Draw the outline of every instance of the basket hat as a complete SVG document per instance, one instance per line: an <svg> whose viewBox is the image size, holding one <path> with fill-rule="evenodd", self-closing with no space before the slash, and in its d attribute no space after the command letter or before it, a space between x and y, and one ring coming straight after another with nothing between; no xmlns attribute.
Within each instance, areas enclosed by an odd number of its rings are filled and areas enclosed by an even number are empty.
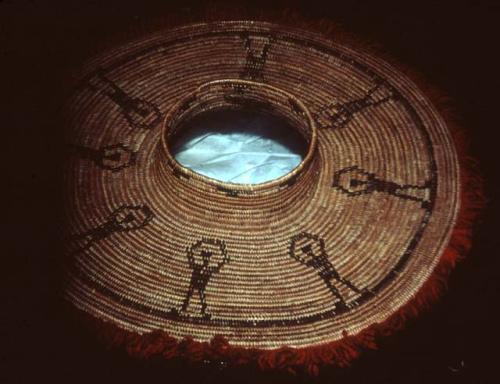
<svg viewBox="0 0 500 384"><path fill-rule="evenodd" d="M196 24L157 33L132 42L90 61L66 106L68 140L72 150L66 163L65 200L69 238L65 298L83 313L94 319L134 354L226 359L239 362L257 359L262 367L307 365L313 372L320 363L345 364L358 354L359 346L372 346L382 323L394 325L429 298L438 268L453 263L455 255L445 252L458 222L461 182L457 153L448 127L427 96L405 75L381 59L310 32L262 22L237 21ZM170 142L188 120L203 113L219 109L252 110L284 119L298 131L308 147L301 163L289 174L266 183L252 185L227 183L211 179L182 166L170 152Z"/></svg>

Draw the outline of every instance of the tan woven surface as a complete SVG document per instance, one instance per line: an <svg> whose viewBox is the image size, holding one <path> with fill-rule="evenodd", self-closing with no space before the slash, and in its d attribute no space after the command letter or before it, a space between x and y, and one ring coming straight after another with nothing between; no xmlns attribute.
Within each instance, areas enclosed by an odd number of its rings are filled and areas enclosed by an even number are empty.
<svg viewBox="0 0 500 384"><path fill-rule="evenodd" d="M178 338L190 336L201 342L222 334L234 345L249 347L311 346L340 339L344 333L354 334L376 322L382 322L410 299L428 278L450 236L458 206L459 185L457 160L449 133L435 109L410 80L383 61L312 34L263 23L233 22L195 25L156 34L123 46L90 62L66 108L68 140L73 150L67 161L65 201L70 238L66 297L78 308L130 331L145 332L159 328ZM302 165L283 178L257 186L230 185L211 180L184 169L169 155L168 140L185 119L214 108L253 108L290 120L310 147Z"/></svg>

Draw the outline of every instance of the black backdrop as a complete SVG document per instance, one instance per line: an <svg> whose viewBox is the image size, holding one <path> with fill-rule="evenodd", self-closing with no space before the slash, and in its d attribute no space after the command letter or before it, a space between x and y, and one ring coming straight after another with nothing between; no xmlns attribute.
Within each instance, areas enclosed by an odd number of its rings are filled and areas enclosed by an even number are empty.
<svg viewBox="0 0 500 384"><path fill-rule="evenodd" d="M261 10L294 9L307 18L326 17L363 38L376 41L392 56L417 70L429 81L450 95L468 132L472 151L480 163L490 202L476 231L474 246L467 260L460 264L451 277L448 292L433 309L409 324L405 330L383 341L379 351L369 351L349 369L339 370L326 369L316 380L280 373L262 373L253 368L222 369L212 366L200 367L179 361L165 362L132 360L122 352L105 350L80 328L73 325L62 310L58 298L59 276L59 236L61 134L55 114L64 97L67 68L74 68L103 41L136 30L158 16L193 13L207 3L199 1L98 1L2 0L0 4L0 103L1 116L2 190L9 192L1 201L2 279L0 321L0 382L29 382L44 380L55 382L170 382L203 383L246 382L279 383L301 381L360 383L498 383L496 362L498 337L499 239L496 235L499 213L498 151L499 125L494 116L498 111L498 50L500 7L495 2L479 1L414 2L394 1L270 1L236 1L242 16Z"/></svg>

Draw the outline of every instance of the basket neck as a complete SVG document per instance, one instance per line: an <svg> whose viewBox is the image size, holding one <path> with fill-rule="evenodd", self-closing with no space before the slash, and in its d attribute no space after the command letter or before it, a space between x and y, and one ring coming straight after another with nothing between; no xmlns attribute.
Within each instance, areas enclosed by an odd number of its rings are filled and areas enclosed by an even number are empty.
<svg viewBox="0 0 500 384"><path fill-rule="evenodd" d="M315 123L308 109L299 99L287 92L267 84L237 79L225 79L206 83L197 88L194 92L185 96L167 113L162 130L161 139L156 159L164 173L174 177L182 183L188 183L196 188L207 191L213 191L235 197L249 197L259 195L267 195L281 192L299 184L300 179L304 178L311 170L315 162L317 141L317 133ZM269 114L285 119L295 128L307 144L307 149L304 157L297 167L287 174L271 181L259 184L240 184L224 182L210 178L195 172L179 163L172 154L170 150L170 140L179 132L184 122L200 114L220 109L243 110L253 110L260 113Z"/></svg>

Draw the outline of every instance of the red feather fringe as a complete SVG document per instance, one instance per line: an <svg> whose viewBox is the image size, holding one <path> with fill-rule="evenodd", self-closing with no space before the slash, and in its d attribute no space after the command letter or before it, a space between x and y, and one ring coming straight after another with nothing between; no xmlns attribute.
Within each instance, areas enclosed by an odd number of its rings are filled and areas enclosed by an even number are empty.
<svg viewBox="0 0 500 384"><path fill-rule="evenodd" d="M234 366L256 362L262 370L279 369L291 372L304 371L312 375L318 375L321 365L347 366L361 354L364 349L376 349L378 339L392 334L402 329L407 321L425 310L441 296L447 287L447 278L457 262L465 256L472 244L473 227L485 203L481 177L476 163L468 155L466 136L457 123L448 98L422 80L421 76L381 52L380 47L362 42L340 30L336 25L328 21L307 22L299 15L289 12L276 16L253 15L255 19L265 20L316 31L352 46L373 53L389 62L404 73L417 84L422 91L433 103L444 118L455 142L461 169L461 202L458 217L448 245L430 277L412 299L382 323L374 324L354 336L345 334L341 340L312 347L300 348L283 347L273 350L253 349L231 346L222 336L216 336L209 342L198 342L189 337L179 341L162 331L156 331L142 335L122 329L110 323L98 319L79 311L79 315L108 346L124 348L132 357L147 358L158 356L168 359L178 356L196 362L207 361L222 361ZM219 20L221 15L239 16L238 12L219 11L215 18ZM214 12L202 15L204 20L214 20ZM160 20L160 24L171 26L180 20L166 22Z"/></svg>

